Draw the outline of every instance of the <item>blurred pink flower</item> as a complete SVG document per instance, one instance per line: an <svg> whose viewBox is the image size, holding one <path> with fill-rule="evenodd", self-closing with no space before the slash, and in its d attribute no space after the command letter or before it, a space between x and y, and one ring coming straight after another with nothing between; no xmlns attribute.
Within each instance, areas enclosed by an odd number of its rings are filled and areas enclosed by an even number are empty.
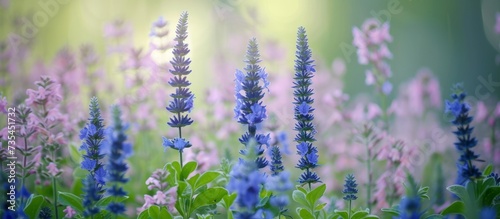
<svg viewBox="0 0 500 219"><path fill-rule="evenodd" d="M110 23L106 24L104 28L104 37L107 38L110 43L106 44L109 46L107 49L108 53L120 53L125 52L126 49L130 47L132 39L132 26L128 23L123 20L115 20Z"/></svg>
<svg viewBox="0 0 500 219"><path fill-rule="evenodd" d="M367 85L373 85L375 82L375 78L372 72L373 71L367 70L366 69L365 76L366 74L365 83Z"/></svg>
<svg viewBox="0 0 500 219"><path fill-rule="evenodd" d="M480 122L484 120L488 115L488 110L485 103L483 101L479 101L477 104L476 109L476 113L474 119L475 117L476 122Z"/></svg>
<svg viewBox="0 0 500 219"><path fill-rule="evenodd" d="M497 34L500 34L500 12L498 12L497 11L496 16L495 31Z"/></svg>
<svg viewBox="0 0 500 219"><path fill-rule="evenodd" d="M137 209L138 214L139 214L150 207L151 206L155 204L155 200L152 196L148 195L144 195L144 203L142 207L138 208Z"/></svg>
<svg viewBox="0 0 500 219"><path fill-rule="evenodd" d="M8 104L7 100L5 96L1 96L0 94L0 113L6 114L7 112L7 108Z"/></svg>
<svg viewBox="0 0 500 219"><path fill-rule="evenodd" d="M332 67L333 73L339 76L341 76L345 74L346 70L346 66L345 61L341 58L337 58L333 60Z"/></svg>
<svg viewBox="0 0 500 219"><path fill-rule="evenodd" d="M167 203L167 198L166 194L165 194L161 191L157 191L155 195L154 194L153 198L156 204L161 205L166 205Z"/></svg>
<svg viewBox="0 0 500 219"><path fill-rule="evenodd" d="M47 167L48 172L51 176L55 177L60 171L57 167L55 163L51 162L47 165L46 169Z"/></svg>
<svg viewBox="0 0 500 219"><path fill-rule="evenodd" d="M67 206L63 211L65 213L65 217L68 218L73 218L77 213L71 206Z"/></svg>

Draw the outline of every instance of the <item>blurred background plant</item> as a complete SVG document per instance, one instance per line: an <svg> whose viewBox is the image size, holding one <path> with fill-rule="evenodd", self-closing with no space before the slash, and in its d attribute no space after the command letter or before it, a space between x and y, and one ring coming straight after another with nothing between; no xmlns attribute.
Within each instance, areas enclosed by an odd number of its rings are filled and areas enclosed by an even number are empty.
<svg viewBox="0 0 500 219"><path fill-rule="evenodd" d="M254 37L258 39L262 63L270 82L264 101L268 117L262 126L263 133L270 133L272 145L278 144L291 179L298 179L301 172L292 168L299 158L293 145L287 146L294 135L293 83L296 31L299 26L306 27L316 69L311 86L314 90L315 143L320 155L316 171L326 185L325 201L330 209L345 208L342 198L343 179L346 174L355 173L359 191L357 204L372 211L398 203L403 194L407 171L424 186L429 186L430 200L422 200L424 206L432 205L437 213L452 197L444 188L455 181L457 155L453 146L454 138L444 112L442 94L449 94L449 86L464 80L478 141L477 151L482 159L500 169L500 103L497 103L500 90L500 3L492 0L474 1L414 1L408 0L378 1L320 1L313 4L297 1L272 1L217 0L198 2L166 1L117 1L40 0L36 2L0 0L0 112L5 113L5 107L26 104L27 90L45 74L60 83L61 100L58 111L65 120L57 127L64 131L66 143L61 146L62 160L58 162L61 178L59 190L81 195L81 182L85 175L78 166L81 161L78 136L86 121L87 105L92 96L98 96L105 121L111 121L109 106L116 104L123 110L123 118L130 126L129 139L134 147L134 155L129 158L128 182L124 189L130 196L126 202L129 215L135 215L138 207L152 203L156 194L144 184L157 169L179 157L169 149L164 154L161 136L174 138L178 130L165 126L170 115L164 110L174 90L169 84L175 23L183 10L190 13L187 43L190 49L190 88L196 96L191 114L195 122L185 132L192 146L185 154L186 162L196 160L199 173L217 168L223 157L235 162L241 149L238 138L244 131L234 118L234 71L240 68L248 40ZM26 189L51 197L51 191L44 192L35 182L36 176L27 174ZM23 134L30 134L32 127L29 117ZM367 62L380 73L367 73ZM40 143L33 139L28 148L37 148ZM6 138L6 129L1 129L0 136ZM6 116L1 115L0 121L6 125ZM375 88L366 85L375 84Z"/></svg>

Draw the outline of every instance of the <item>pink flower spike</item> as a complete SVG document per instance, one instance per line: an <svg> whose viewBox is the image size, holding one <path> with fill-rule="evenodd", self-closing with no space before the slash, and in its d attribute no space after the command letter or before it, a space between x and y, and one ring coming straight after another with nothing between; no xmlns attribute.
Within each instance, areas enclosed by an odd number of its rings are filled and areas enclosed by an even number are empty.
<svg viewBox="0 0 500 219"><path fill-rule="evenodd" d="M368 70L364 73L366 74L365 83L367 85L373 85L375 82L375 78L373 74L370 70Z"/></svg>
<svg viewBox="0 0 500 219"><path fill-rule="evenodd" d="M60 171L57 167L55 163L51 162L52 163L48 163L50 164L46 167L50 175L52 175L54 178Z"/></svg>
<svg viewBox="0 0 500 219"><path fill-rule="evenodd" d="M7 112L7 107L8 103L6 97L1 97L0 95L0 113L6 114Z"/></svg>
<svg viewBox="0 0 500 219"><path fill-rule="evenodd" d="M495 30L496 34L500 34L500 12L497 12L496 15L496 19Z"/></svg>
<svg viewBox="0 0 500 219"><path fill-rule="evenodd" d="M68 218L72 218L76 215L76 211L69 206L68 206L62 211L65 213L65 217Z"/></svg>
<svg viewBox="0 0 500 219"><path fill-rule="evenodd" d="M156 204L159 205L164 205L168 204L167 199L167 198L166 194L161 191L157 191L156 195L153 196L153 198Z"/></svg>
<svg viewBox="0 0 500 219"><path fill-rule="evenodd" d="M475 119L479 122L483 121L488 115L488 110L484 102L480 101L481 102L478 102L476 109Z"/></svg>
<svg viewBox="0 0 500 219"><path fill-rule="evenodd" d="M336 75L340 76L344 75L346 70L346 65L343 59L339 58L337 58L333 61L332 66L333 71Z"/></svg>

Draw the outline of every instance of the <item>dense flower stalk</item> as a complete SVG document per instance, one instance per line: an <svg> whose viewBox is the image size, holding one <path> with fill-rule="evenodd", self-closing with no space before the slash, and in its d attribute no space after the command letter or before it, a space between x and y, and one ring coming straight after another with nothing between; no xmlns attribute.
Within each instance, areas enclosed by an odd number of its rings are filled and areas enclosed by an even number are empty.
<svg viewBox="0 0 500 219"><path fill-rule="evenodd" d="M256 161L258 168L263 168L268 165L268 162L262 155L264 151L263 145L269 146L270 135L258 134L257 131L259 125L267 118L266 111L266 106L263 105L262 100L264 96L264 88L268 87L269 83L267 79L267 74L259 64L261 61L256 38L250 40L247 48L246 59L245 61L247 64L245 68L246 74L239 70L236 70L235 89L236 105L234 109L235 117L239 123L249 126L247 132L243 134L239 140L245 147L240 153L245 154L248 149L249 142L253 139L257 145L257 156Z"/></svg>
<svg viewBox="0 0 500 219"><path fill-rule="evenodd" d="M274 176L275 176L281 173L284 169L282 161L282 158L280 150L278 146L272 146L270 152L271 161L270 165L271 175Z"/></svg>
<svg viewBox="0 0 500 219"><path fill-rule="evenodd" d="M392 92L393 86L388 79L392 76L392 72L390 66L386 61L388 59L392 59L393 55L388 48L387 43L392 42L392 37L389 32L390 26L388 22L382 23L377 19L371 18L366 20L360 28L354 27L352 31L354 37L353 42L354 46L357 48L358 62L362 65L372 65L371 69L366 70L366 76L365 83L368 85L375 85L376 89L381 95L381 105L384 123L384 128L388 129L388 117L387 113L389 102L388 104L387 96Z"/></svg>
<svg viewBox="0 0 500 219"><path fill-rule="evenodd" d="M193 102L194 96L188 88L191 83L188 81L186 76L190 74L189 65L191 62L190 58L185 57L190 51L187 44L184 42L187 37L187 22L188 16L187 12L182 13L177 26L175 39L176 43L173 50L174 57L171 62L173 68L169 71L175 76L170 79L169 83L172 87L176 88L175 92L170 95L173 99L166 108L170 112L174 114L167 124L173 128L178 128L178 137L173 139L163 138L163 146L172 148L179 151L181 167L182 165L182 153L184 148L188 148L192 145L188 141L183 138L181 128L190 125L193 121L187 113L191 111L193 107Z"/></svg>
<svg viewBox="0 0 500 219"><path fill-rule="evenodd" d="M478 161L479 155L475 154L472 150L477 144L477 139L471 135L474 128L470 125L473 119L473 117L469 115L470 107L464 100L467 94L463 90L463 84L458 84L453 87L454 93L451 95L452 101L445 100L446 107L445 112L451 114L453 118L451 122L456 127L456 131L452 132L457 136L457 142L454 143L455 147L460 153L460 157L457 163L458 173L456 184L465 185L468 180L472 180L481 177L481 172L473 163L473 161Z"/></svg>
<svg viewBox="0 0 500 219"><path fill-rule="evenodd" d="M88 177L83 181L84 189L83 187L84 195L84 205L86 209L83 215L90 216L94 215L100 212L98 208L94 206L97 201L101 199L104 192L103 186L105 185L106 171L102 162L102 160L105 156L102 149L104 141L104 126L97 98L93 97L90 102L90 116L86 125L80 132L80 138L83 142L80 148L86 152L83 156L83 160L81 163L81 168L87 170L89 173Z"/></svg>
<svg viewBox="0 0 500 219"><path fill-rule="evenodd" d="M311 106L315 100L311 97L314 89L310 88L312 76L315 71L313 63L315 61L311 59L311 51L309 48L308 41L305 28L299 26L297 37L297 46L295 65L295 73L293 86L294 90L294 110L295 112L294 117L296 121L294 130L298 132L294 139L297 144L297 152L301 157L296 167L304 171L299 178L299 183L304 184L309 184L309 186L314 183L321 182L319 177L315 172L311 171L318 166L318 149L312 144L316 140L314 136L316 132L312 122L314 118L313 114L314 108Z"/></svg>
<svg viewBox="0 0 500 219"><path fill-rule="evenodd" d="M350 174L346 176L345 180L344 189L342 192L344 195L343 199L347 201L348 201L348 212L349 218L350 218L352 206L352 201L357 199L356 193L357 194L358 193L356 180L352 174Z"/></svg>
<svg viewBox="0 0 500 219"><path fill-rule="evenodd" d="M121 116L121 110L116 104L112 109L113 125L107 129L107 139L106 144L103 145L108 156L107 173L107 183L111 185L108 187L107 192L109 195L117 198L126 196L127 194L119 184L124 184L129 181L125 176L128 167L125 161L132 153L132 145L127 142L127 135L124 133L127 129L127 125L122 123ZM108 211L115 215L123 214L126 209L124 203L113 201L107 207Z"/></svg>
<svg viewBox="0 0 500 219"><path fill-rule="evenodd" d="M279 210L277 217L280 218L280 216L288 210L287 207L289 203L289 198L287 192L293 188L293 185L290 180L290 174L286 171L281 171L275 175L270 176L267 180L265 186L267 190L273 192L272 196L270 198L270 204L274 207L278 208Z"/></svg>
<svg viewBox="0 0 500 219"><path fill-rule="evenodd" d="M162 207L167 207L168 211L172 213L177 212L175 206L177 198L177 187L173 187L167 184L166 180L168 176L168 172L162 169L158 169L153 172L151 176L147 179L145 183L148 187L148 190L153 191L154 195L152 196L147 194L143 196L144 198L144 202L143 206L137 209L139 213L143 211L148 209L150 206L155 205Z"/></svg>
<svg viewBox="0 0 500 219"><path fill-rule="evenodd" d="M260 193L262 186L266 180L264 173L259 172L258 164L255 161L258 155L258 149L254 140L251 140L247 147L245 158L240 159L238 163L234 165L230 173L230 178L227 186L228 192L235 192L237 196L235 203L238 207L238 212L233 216L237 219L252 218L262 218L263 210L258 207L260 200Z"/></svg>
<svg viewBox="0 0 500 219"><path fill-rule="evenodd" d="M392 59L392 54L387 47L387 43L392 42L392 37L389 32L390 27L388 22L381 24L380 21L374 18L370 18L364 22L361 28L354 27L352 32L354 37L353 44L357 47L358 63L364 65L372 64L374 69L366 71L366 84L369 85L375 84L377 87L383 94L388 95L392 90L392 86L388 79L392 76L392 72L389 66L384 59Z"/></svg>
<svg viewBox="0 0 500 219"><path fill-rule="evenodd" d="M28 89L26 92L28 96L26 100L26 105L33 111L28 115L31 125L36 131L33 136L39 138L41 147L39 155L39 160L35 161L42 180L50 179L52 184L53 196L53 201L55 218L59 218L58 205L57 181L56 178L62 173L57 166L61 145L65 144L64 134L58 126L68 119L60 112L60 104L62 100L61 89L61 85L49 76L41 76L40 81L34 82L37 86L37 90ZM27 164L26 159L24 155L23 165ZM25 149L27 149L26 143L25 141ZM24 151L26 154L30 151Z"/></svg>
<svg viewBox="0 0 500 219"><path fill-rule="evenodd" d="M398 219L408 219L421 218L424 212L421 212L421 198L419 195L419 187L412 176L411 175L407 175L407 190L406 195L402 198L400 203L399 206L399 214L400 212Z"/></svg>

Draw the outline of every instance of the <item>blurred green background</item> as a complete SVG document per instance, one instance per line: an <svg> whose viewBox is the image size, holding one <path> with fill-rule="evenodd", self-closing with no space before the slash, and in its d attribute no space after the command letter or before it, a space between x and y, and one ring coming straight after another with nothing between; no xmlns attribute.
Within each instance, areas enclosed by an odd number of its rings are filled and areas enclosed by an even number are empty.
<svg viewBox="0 0 500 219"><path fill-rule="evenodd" d="M336 56L343 58L347 61L347 68L345 92L352 95L362 92L371 91L370 87L364 86L364 71L367 67L358 65L354 48L347 49L347 56L342 49L342 45L352 45L352 27L361 25L364 20L375 15L391 24L391 34L395 40L389 46L395 57L389 62L394 72L392 81L396 83L410 79L421 67L428 67L440 78L444 96L448 94L448 89L453 83L463 81L468 90L473 91L480 83L478 76L488 77L493 74L493 81L500 81L500 66L494 61L499 51L500 35L494 34L495 13L500 10L500 3L496 1L441 0L347 1L302 1L226 0L184 1L150 0L146 1L116 0L101 1L95 0L66 0L66 4L59 4L55 14L49 18L47 24L40 27L34 38L29 39L33 44L35 52L31 57L32 61L39 59L49 61L63 45L67 45L71 48L76 48L83 43L91 43L103 54L105 54L105 41L103 35L103 29L106 23L116 19L122 19L131 23L134 31L134 44L141 46L148 47L151 23L163 15L172 29L180 13L187 10L190 14L189 38L191 46L194 72L202 72L197 76L193 76L193 83L197 88L210 86L203 83L203 75L210 73L214 54L222 52L241 61L233 63L235 68L242 64L243 50L220 51L229 40L229 36L237 35L245 39L256 37L261 41L268 40L278 42L286 51L285 55L291 69L293 65L295 36L297 27L302 26L306 27L315 59L328 66ZM35 13L42 10L42 3L51 1L22 1L11 1L9 6L0 10L0 38L5 38L9 32L21 34L24 28L20 19L25 18L32 21ZM493 91L497 97L500 93L500 87L496 86ZM217 74L227 74L232 76L233 72L217 72Z"/></svg>

